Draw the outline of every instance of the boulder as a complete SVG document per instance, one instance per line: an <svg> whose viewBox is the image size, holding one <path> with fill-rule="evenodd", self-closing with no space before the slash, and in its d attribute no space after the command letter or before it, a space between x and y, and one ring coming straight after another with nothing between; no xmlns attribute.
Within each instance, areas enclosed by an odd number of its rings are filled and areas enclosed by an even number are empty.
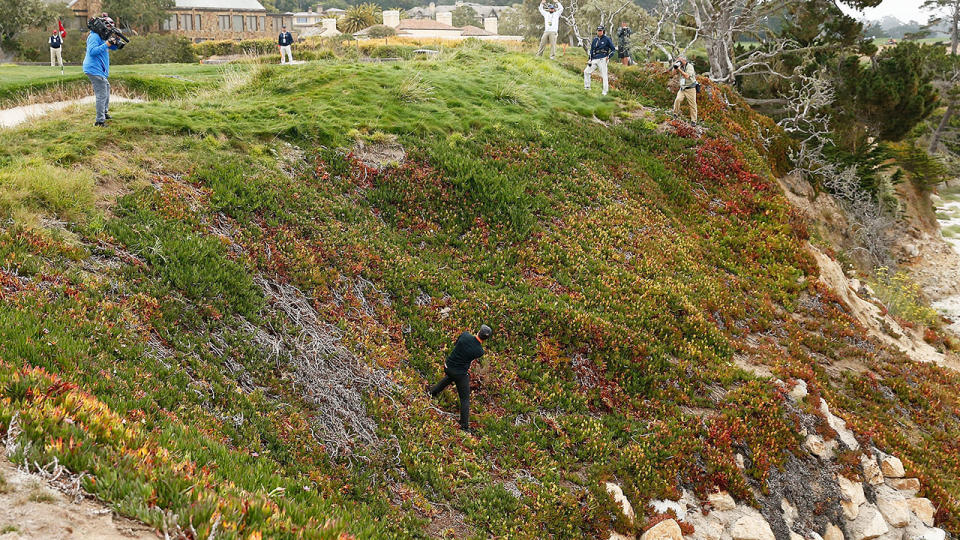
<svg viewBox="0 0 960 540"><path fill-rule="evenodd" d="M628 499L624 495L620 486L614 483L608 482L605 485L608 494L612 495L614 502L620 505L622 512L628 520L632 523L635 518L635 513Z"/></svg>
<svg viewBox="0 0 960 540"><path fill-rule="evenodd" d="M888 455L883 457L880 463L881 470L884 476L888 478L902 478L905 474L904 466L899 458Z"/></svg>
<svg viewBox="0 0 960 540"><path fill-rule="evenodd" d="M829 523L826 528L824 535L822 536L823 540L844 540L844 535L841 529L835 525L831 523Z"/></svg>
<svg viewBox="0 0 960 540"><path fill-rule="evenodd" d="M884 477L880 467L875 458L871 456L863 455L861 457L861 466L863 470L865 480L872 485L881 485L884 481Z"/></svg>
<svg viewBox="0 0 960 540"><path fill-rule="evenodd" d="M683 540L682 532L677 522L671 518L658 523L642 534L640 540Z"/></svg>
<svg viewBox="0 0 960 540"><path fill-rule="evenodd" d="M821 398L820 409L823 414L827 418L828 424L833 430L837 432L839 438L850 450L859 450L860 447L852 431L847 428L845 421L835 415L830 411L827 402Z"/></svg>
<svg viewBox="0 0 960 540"><path fill-rule="evenodd" d="M907 526L910 522L911 510L905 498L898 492L887 486L880 486L876 491L876 504L880 512L887 523L894 527L898 528Z"/></svg>
<svg viewBox="0 0 960 540"><path fill-rule="evenodd" d="M726 491L720 491L718 492L708 494L708 501L712 509L719 511L733 510L737 506L731 495Z"/></svg>
<svg viewBox="0 0 960 540"><path fill-rule="evenodd" d="M866 502L866 499L862 483L850 480L843 476L838 475L837 479L840 490L841 498L841 504L844 511L844 515L847 520L854 520L858 517L860 505Z"/></svg>
<svg viewBox="0 0 960 540"><path fill-rule="evenodd" d="M868 503L861 506L859 515L857 519L847 523L847 533L850 540L870 540L878 537L888 532L889 528L881 513L874 505Z"/></svg>
<svg viewBox="0 0 960 540"><path fill-rule="evenodd" d="M913 523L905 529L904 533L903 540L946 540L946 534L943 529L928 527L918 523Z"/></svg>
<svg viewBox="0 0 960 540"><path fill-rule="evenodd" d="M918 478L888 478L885 483L896 490L908 492L911 496L916 494L920 490L921 484Z"/></svg>
<svg viewBox="0 0 960 540"><path fill-rule="evenodd" d="M783 517L788 527L792 527L793 523L798 517L798 512L795 506L792 505L786 498L782 498L781 503L781 508Z"/></svg>
<svg viewBox="0 0 960 540"><path fill-rule="evenodd" d="M770 526L765 519L758 515L745 515L738 519L733 525L730 531L731 537L735 540L775 540L775 536Z"/></svg>
<svg viewBox="0 0 960 540"><path fill-rule="evenodd" d="M798 380L798 381L789 392L788 395L793 401L798 402L808 395L808 390L806 382L802 380Z"/></svg>
<svg viewBox="0 0 960 540"><path fill-rule="evenodd" d="M692 536L693 540L722 540L724 532L724 527L722 522L715 518L716 514L711 514L711 518L703 521L698 521L694 523L694 532Z"/></svg>
<svg viewBox="0 0 960 540"><path fill-rule="evenodd" d="M834 454L833 449L833 444L825 442L823 438L818 435L812 434L808 434L803 446L812 454L825 460L829 460L833 458Z"/></svg>
<svg viewBox="0 0 960 540"><path fill-rule="evenodd" d="M910 509L926 526L931 527L934 525L934 517L936 513L936 509L930 500L926 498L913 498L907 500L907 504Z"/></svg>

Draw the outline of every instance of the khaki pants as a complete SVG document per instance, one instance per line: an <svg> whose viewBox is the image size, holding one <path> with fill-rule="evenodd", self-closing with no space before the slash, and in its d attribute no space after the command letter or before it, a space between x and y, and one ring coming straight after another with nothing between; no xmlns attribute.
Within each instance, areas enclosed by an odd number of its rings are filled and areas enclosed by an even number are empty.
<svg viewBox="0 0 960 540"><path fill-rule="evenodd" d="M294 62L293 61L291 44L286 46L280 46L281 58L281 64L289 62L290 63ZM285 57L288 59L285 62Z"/></svg>
<svg viewBox="0 0 960 540"><path fill-rule="evenodd" d="M551 46L551 51L550 58L554 58L556 54L556 46L557 42L558 32L554 31L545 31L541 38L537 56L542 56L548 40Z"/></svg>
<svg viewBox="0 0 960 540"><path fill-rule="evenodd" d="M681 111L681 106L683 101L686 100L690 108L690 117L692 122L697 122L698 118L698 111L696 89L694 88L688 88L684 89L680 89L675 100L673 110L675 114L679 115Z"/></svg>
<svg viewBox="0 0 960 540"><path fill-rule="evenodd" d="M603 58L591 60L589 65L584 69L584 83L585 89L589 90L591 86L591 75L595 70L599 70L603 85L602 94L605 95L608 93L608 58Z"/></svg>
<svg viewBox="0 0 960 540"><path fill-rule="evenodd" d="M50 64L52 68L56 65L63 66L62 53L62 48L54 48L50 47Z"/></svg>

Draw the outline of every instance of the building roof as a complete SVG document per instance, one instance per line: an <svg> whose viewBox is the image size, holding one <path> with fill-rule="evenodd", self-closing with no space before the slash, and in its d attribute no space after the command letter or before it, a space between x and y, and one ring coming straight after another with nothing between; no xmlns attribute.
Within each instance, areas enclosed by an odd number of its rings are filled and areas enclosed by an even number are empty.
<svg viewBox="0 0 960 540"><path fill-rule="evenodd" d="M466 6L470 7L481 17L489 17L494 16L499 17L499 14L505 10L510 9L511 6L505 5L489 5L470 2L460 2L455 4L416 7L407 11L408 14L417 17L425 17L432 16L439 12L451 12L462 6Z"/></svg>
<svg viewBox="0 0 960 540"><path fill-rule="evenodd" d="M175 0L175 9L209 9L226 10L265 11L264 7L258 0Z"/></svg>
<svg viewBox="0 0 960 540"><path fill-rule="evenodd" d="M461 29L430 19L402 19L396 29L397 31L410 30L435 30L458 31Z"/></svg>
<svg viewBox="0 0 960 540"><path fill-rule="evenodd" d="M468 37L488 36L497 35L493 33L481 28L472 25L468 25L461 28L462 32L461 36Z"/></svg>

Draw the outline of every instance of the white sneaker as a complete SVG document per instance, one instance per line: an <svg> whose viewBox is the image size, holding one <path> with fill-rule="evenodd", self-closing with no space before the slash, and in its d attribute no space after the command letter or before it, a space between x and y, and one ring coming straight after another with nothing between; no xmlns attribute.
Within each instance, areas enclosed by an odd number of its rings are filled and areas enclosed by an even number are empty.
<svg viewBox="0 0 960 540"><path fill-rule="evenodd" d="M550 56L549 59L553 60L555 58L554 56Z"/></svg>
<svg viewBox="0 0 960 540"><path fill-rule="evenodd" d="M607 92L602 92L602 96L606 96L607 94Z"/></svg>

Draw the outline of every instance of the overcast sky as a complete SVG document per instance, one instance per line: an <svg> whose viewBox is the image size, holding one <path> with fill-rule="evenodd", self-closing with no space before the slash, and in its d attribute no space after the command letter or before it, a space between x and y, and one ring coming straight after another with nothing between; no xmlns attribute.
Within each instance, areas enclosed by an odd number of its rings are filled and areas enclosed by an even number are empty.
<svg viewBox="0 0 960 540"><path fill-rule="evenodd" d="M928 12L923 12L919 9L924 0L884 0L881 4L874 8L869 8L862 12L847 8L844 4L840 4L844 11L858 18L865 18L869 20L876 20L889 15L896 17L904 22L908 22L912 20L919 22L925 22L928 18Z"/></svg>

